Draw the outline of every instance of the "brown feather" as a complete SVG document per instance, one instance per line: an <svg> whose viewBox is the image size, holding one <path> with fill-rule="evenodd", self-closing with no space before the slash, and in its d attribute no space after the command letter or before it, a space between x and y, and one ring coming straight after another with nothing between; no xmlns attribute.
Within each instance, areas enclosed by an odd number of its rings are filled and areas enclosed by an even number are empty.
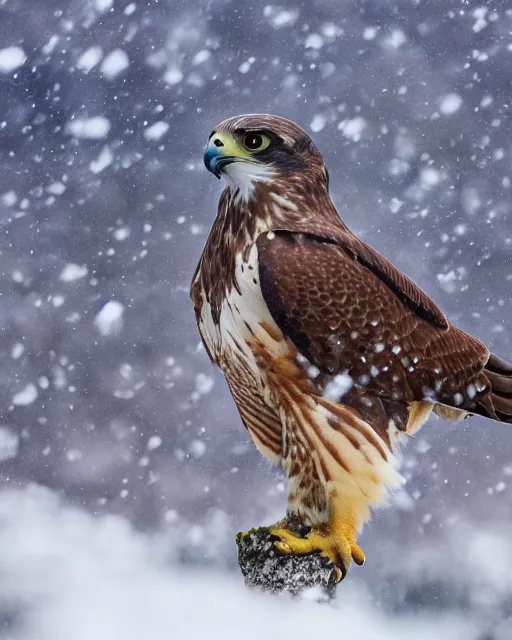
<svg viewBox="0 0 512 640"><path fill-rule="evenodd" d="M369 414L373 396L384 401L378 406L387 410L386 416L405 428L405 416L397 409L415 401L428 400L467 410L474 408L478 397L488 392L491 387L483 371L489 353L480 342L452 326L443 329L403 302L401 297L391 292L388 283L336 244L322 242L315 237L299 233L277 232L274 237L260 236L257 241L262 292L274 319L283 332L289 336L301 353L325 375L322 392L331 377L346 371L354 382L354 387L339 400L365 413L359 397L366 396Z"/></svg>

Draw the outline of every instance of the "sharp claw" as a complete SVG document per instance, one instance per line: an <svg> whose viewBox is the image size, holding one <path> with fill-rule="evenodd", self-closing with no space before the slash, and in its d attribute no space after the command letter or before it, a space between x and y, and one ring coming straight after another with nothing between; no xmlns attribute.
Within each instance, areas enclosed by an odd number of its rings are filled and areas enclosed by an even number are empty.
<svg viewBox="0 0 512 640"><path fill-rule="evenodd" d="M362 566L365 562L365 555L363 551L358 547L353 547L352 550L352 558L354 561L358 566Z"/></svg>
<svg viewBox="0 0 512 640"><path fill-rule="evenodd" d="M339 549L334 548L329 552L324 552L323 555L329 558L330 561L344 573L346 573L344 560L341 553Z"/></svg>
<svg viewBox="0 0 512 640"><path fill-rule="evenodd" d="M277 528L272 530L273 543L278 552L285 554L306 554L318 552L329 560L335 568L336 584L345 578L351 560L360 565L364 564L365 558L363 551L351 540L345 536L326 535L313 529L304 537L295 531Z"/></svg>

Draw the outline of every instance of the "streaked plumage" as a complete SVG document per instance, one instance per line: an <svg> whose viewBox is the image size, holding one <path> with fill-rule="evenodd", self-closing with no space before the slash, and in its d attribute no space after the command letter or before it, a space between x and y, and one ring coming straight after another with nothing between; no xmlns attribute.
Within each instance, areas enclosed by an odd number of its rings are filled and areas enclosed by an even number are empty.
<svg viewBox="0 0 512 640"><path fill-rule="evenodd" d="M279 549L303 554L317 549L332 558L343 576L352 558L361 564L365 557L356 543L356 535L369 514L369 507L382 501L388 489L400 484L394 456L401 435L416 432L433 409L448 420L473 413L512 423L512 365L490 354L481 342L452 326L434 303L410 280L375 251L352 234L340 218L328 194L328 174L321 157L309 136L292 122L275 116L251 115L228 119L212 132L205 156L207 167L220 178L222 172L229 182L220 199L218 212L193 280L191 294L202 339L210 357L223 371L243 421L257 447L270 461L282 465L288 478L288 511L299 516L312 530L304 539L276 527Z"/></svg>

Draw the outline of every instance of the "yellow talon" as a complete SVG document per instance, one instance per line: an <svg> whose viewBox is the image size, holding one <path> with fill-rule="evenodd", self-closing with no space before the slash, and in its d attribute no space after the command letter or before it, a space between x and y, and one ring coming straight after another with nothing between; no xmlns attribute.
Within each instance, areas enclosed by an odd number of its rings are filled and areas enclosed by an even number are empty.
<svg viewBox="0 0 512 640"><path fill-rule="evenodd" d="M345 523L334 520L335 521L312 529L306 537L300 537L283 527L270 527L270 533L278 538L274 545L282 554L296 554L301 555L319 552L330 560L337 568L338 583L344 577L352 560L358 565L362 565L365 560L364 553L356 543L353 529Z"/></svg>

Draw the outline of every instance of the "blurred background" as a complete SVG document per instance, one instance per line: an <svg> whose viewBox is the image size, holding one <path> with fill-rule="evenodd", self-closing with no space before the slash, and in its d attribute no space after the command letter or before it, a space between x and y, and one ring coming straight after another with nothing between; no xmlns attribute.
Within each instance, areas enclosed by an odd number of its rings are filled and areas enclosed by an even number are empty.
<svg viewBox="0 0 512 640"><path fill-rule="evenodd" d="M321 633L339 628L349 638L452 638L499 640L512 638L512 514L512 428L475 417L453 426L434 417L403 451L404 488L389 509L378 511L361 538L368 564L351 571L333 607L268 599L245 593L236 563L234 532L281 517L287 504L283 477L259 456L243 427L221 374L213 368L200 345L187 289L214 216L221 186L204 168L201 155L210 130L222 119L245 112L271 112L293 119L312 135L330 170L333 200L351 229L385 255L429 293L453 322L486 342L498 354L512 359L512 126L512 5L510 1L436 0L283 0L277 5L258 0L2 0L0 14L0 440L0 636L17 640L169 638L230 637L292 630Z"/></svg>

